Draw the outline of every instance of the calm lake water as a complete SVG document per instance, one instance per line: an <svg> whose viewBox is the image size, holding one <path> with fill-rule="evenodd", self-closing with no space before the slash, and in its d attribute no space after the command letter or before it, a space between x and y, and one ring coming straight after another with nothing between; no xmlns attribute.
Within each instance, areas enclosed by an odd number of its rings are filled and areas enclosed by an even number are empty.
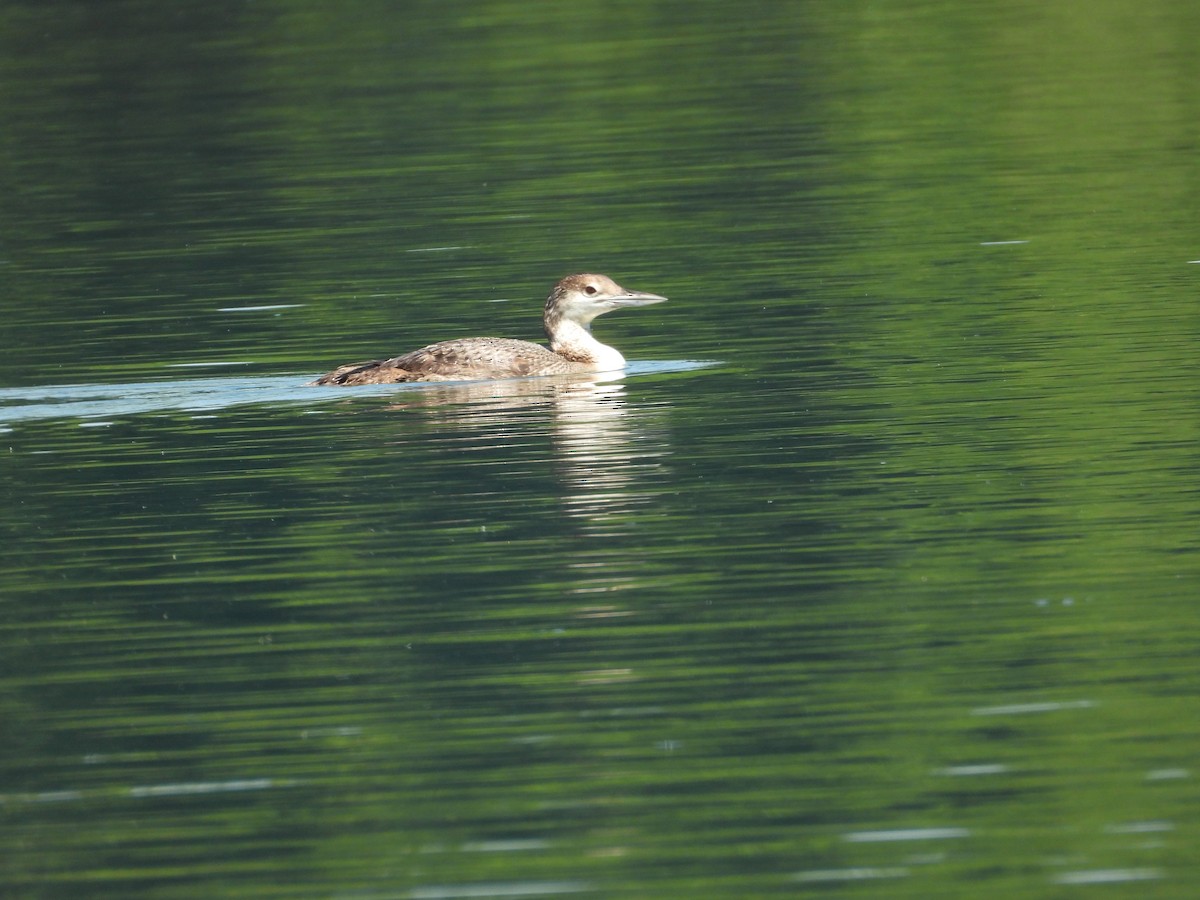
<svg viewBox="0 0 1200 900"><path fill-rule="evenodd" d="M559 897L1194 898L1200 890L1200 314L1200 14L1192 2L976 5L946 2L616 3L50 2L0 6L0 737L0 894L7 898L378 898ZM303 383L333 366L473 333L538 338L541 300L558 276L596 270L672 302L599 320L596 331L633 361L624 377L318 390Z"/></svg>

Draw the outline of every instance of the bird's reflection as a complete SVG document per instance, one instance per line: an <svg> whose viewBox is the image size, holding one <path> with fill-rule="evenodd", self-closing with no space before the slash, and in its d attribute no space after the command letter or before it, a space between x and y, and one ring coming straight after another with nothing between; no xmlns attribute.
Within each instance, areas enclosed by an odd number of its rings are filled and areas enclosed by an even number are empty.
<svg viewBox="0 0 1200 900"><path fill-rule="evenodd" d="M621 533L627 526L623 514L648 501L655 477L661 474L666 451L665 428L655 428L651 416L631 414L623 383L590 383L580 390L560 392L555 401L555 446L564 484L563 500L565 514L588 523L590 531L606 534Z"/></svg>
<svg viewBox="0 0 1200 900"><path fill-rule="evenodd" d="M522 379L444 385L406 392L391 405L398 410L420 408L433 420L472 432L472 445L479 448L495 447L545 431L550 435L553 449L552 463L562 483L561 498L564 515L586 524L589 534L618 534L625 530L624 514L650 499L654 480L661 472L668 449L666 431L647 408L631 410L621 372L606 376L593 374L585 377Z"/></svg>

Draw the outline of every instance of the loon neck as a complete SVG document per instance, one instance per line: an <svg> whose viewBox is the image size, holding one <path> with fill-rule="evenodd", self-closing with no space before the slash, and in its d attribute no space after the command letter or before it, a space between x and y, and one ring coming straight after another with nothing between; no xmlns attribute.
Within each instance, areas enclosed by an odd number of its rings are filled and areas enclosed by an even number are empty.
<svg viewBox="0 0 1200 900"><path fill-rule="evenodd" d="M599 341L593 336L588 325L562 318L552 324L547 322L547 334L550 344L550 349L556 354L568 360L593 366L599 371L623 368L626 361L623 355L614 348Z"/></svg>

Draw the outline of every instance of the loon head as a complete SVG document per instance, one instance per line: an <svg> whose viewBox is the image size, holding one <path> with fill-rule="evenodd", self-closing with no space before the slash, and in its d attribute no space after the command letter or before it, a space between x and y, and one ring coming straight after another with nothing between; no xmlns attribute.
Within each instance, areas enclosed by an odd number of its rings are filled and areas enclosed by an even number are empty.
<svg viewBox="0 0 1200 900"><path fill-rule="evenodd" d="M586 328L595 317L617 309L643 306L667 301L665 297L650 293L627 290L606 276L598 274L573 274L562 279L555 285L546 302L545 311L545 322L548 333L559 321L570 321Z"/></svg>

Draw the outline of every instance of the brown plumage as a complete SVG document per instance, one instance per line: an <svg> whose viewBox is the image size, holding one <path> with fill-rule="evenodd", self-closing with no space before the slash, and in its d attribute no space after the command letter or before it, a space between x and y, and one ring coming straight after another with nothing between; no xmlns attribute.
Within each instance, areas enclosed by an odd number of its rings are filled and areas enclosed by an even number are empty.
<svg viewBox="0 0 1200 900"><path fill-rule="evenodd" d="M604 275L574 274L560 280L549 295L544 308L543 324L551 349L527 341L491 337L469 338L439 342L394 358L342 366L316 380L313 385L342 386L393 383L491 379L584 372L612 371L624 367L625 359L617 350L598 341L591 335L590 324L595 317L615 309L640 306L666 301L665 296L626 290Z"/></svg>

